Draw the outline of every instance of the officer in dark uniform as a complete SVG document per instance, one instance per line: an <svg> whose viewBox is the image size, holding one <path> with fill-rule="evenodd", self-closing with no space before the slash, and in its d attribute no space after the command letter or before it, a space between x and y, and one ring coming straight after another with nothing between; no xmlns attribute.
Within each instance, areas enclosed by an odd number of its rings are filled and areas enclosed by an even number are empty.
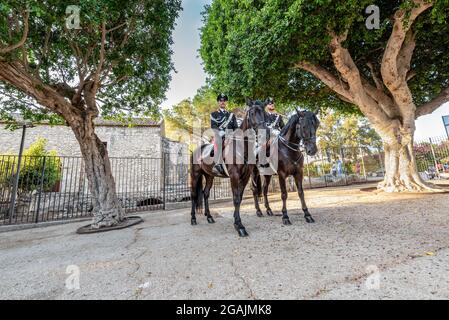
<svg viewBox="0 0 449 320"><path fill-rule="evenodd" d="M276 112L275 107L274 99L273 98L269 98L265 100L267 105L266 107L267 117L266 115L267 126L272 130L270 130L273 134L278 135L284 126L284 123L281 115Z"/></svg>
<svg viewBox="0 0 449 320"><path fill-rule="evenodd" d="M221 93L217 98L219 109L211 113L210 117L211 121L211 128L216 130L214 145L214 153L218 151L217 149L218 147L217 140L221 138L223 143L223 140L227 129L228 130L234 130L238 128L237 120L234 114L230 112L226 109L228 100L228 98L225 94ZM217 163L214 167L214 171L220 175L226 176L221 165Z"/></svg>
<svg viewBox="0 0 449 320"><path fill-rule="evenodd" d="M224 132L228 129L234 130L238 128L237 120L234 114L226 110L228 98L225 94L221 94L217 96L217 101L219 105L219 110L212 112L210 117L211 121L211 128L219 131L221 136L224 136Z"/></svg>

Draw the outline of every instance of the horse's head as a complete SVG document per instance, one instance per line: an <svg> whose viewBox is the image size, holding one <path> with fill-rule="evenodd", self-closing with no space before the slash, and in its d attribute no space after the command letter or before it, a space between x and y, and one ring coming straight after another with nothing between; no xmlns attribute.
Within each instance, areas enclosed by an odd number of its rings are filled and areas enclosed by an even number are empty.
<svg viewBox="0 0 449 320"><path fill-rule="evenodd" d="M268 130L266 123L266 115L265 108L266 104L258 100L252 101L254 100L247 100L246 117L245 115L246 125L246 129L263 130L261 129Z"/></svg>
<svg viewBox="0 0 449 320"><path fill-rule="evenodd" d="M297 109L298 121L296 125L296 133L298 138L302 141L306 151L307 155L312 156L316 154L318 150L316 143L316 134L318 127L320 123L315 113L308 111L299 111Z"/></svg>

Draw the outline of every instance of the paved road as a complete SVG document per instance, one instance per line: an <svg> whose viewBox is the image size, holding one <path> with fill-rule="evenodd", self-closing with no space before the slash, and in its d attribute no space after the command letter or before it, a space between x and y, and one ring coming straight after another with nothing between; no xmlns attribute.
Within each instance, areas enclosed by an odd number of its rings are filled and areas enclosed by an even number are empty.
<svg viewBox="0 0 449 320"><path fill-rule="evenodd" d="M293 226L282 226L280 217L256 217L250 201L245 202L243 220L250 234L248 238L239 238L232 226L232 209L228 203L213 206L217 224L208 225L203 216L198 218L199 226L189 226L189 213L187 209L143 214L145 223L125 230L82 236L75 234L76 228L86 223L71 224L0 234L0 298L51 299L256 299L374 299L415 298L424 299L449 298L449 208L448 195L406 196L381 196L360 191L357 187L335 189L321 189L307 192L309 207L317 222L312 225L305 222L297 209L289 211ZM299 202L295 194L289 194L289 208L298 208ZM274 209L279 210L278 196L272 196ZM69 289L77 286L76 273L79 268L79 290Z"/></svg>

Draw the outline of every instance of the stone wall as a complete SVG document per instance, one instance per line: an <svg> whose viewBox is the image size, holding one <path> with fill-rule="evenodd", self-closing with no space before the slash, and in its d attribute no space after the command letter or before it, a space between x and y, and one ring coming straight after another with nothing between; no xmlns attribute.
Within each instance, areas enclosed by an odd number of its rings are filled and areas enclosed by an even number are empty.
<svg viewBox="0 0 449 320"><path fill-rule="evenodd" d="M96 133L102 141L107 142L108 150L110 157L151 157L160 158L162 153L162 145L163 125L159 124L149 125L141 125L130 127L119 125L100 125L96 125ZM61 125L51 126L44 124L39 124L32 128L27 128L25 139L25 149L39 137L49 140L47 146L49 150L56 150L60 156L80 156L80 150L79 145L70 127ZM0 124L0 154L9 153L17 154L19 149L22 132L21 129L11 131L4 128L5 124Z"/></svg>
<svg viewBox="0 0 449 320"><path fill-rule="evenodd" d="M144 119L137 119L137 124L130 126L101 119L96 122L96 132L101 140L107 143L111 164L112 171L115 178L117 192L132 196L139 193L139 197L160 197L162 188L162 155L165 150L183 150L184 146L178 147L176 142L170 142L164 150L164 127L163 122L157 123ZM85 178L83 162L81 156L79 145L70 127L62 125L52 126L45 124L37 124L32 128L27 128L25 138L25 148L27 148L40 137L47 139L47 150L56 150L61 159L61 179L58 183L58 190L60 194L76 192L83 193L88 192L88 186ZM5 124L0 123L0 154L10 153L17 155L20 144L22 129L12 131L5 129ZM176 162L176 155L172 159Z"/></svg>

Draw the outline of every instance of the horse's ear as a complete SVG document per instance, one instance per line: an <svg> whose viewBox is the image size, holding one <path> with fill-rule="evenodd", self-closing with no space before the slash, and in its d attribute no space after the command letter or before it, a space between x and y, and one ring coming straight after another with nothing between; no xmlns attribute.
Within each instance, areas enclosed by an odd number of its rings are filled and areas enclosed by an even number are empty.
<svg viewBox="0 0 449 320"><path fill-rule="evenodd" d="M295 108L297 115L301 118L305 117L304 116L304 111L300 111L299 109Z"/></svg>
<svg viewBox="0 0 449 320"><path fill-rule="evenodd" d="M246 104L248 107L252 107L253 105L253 101L251 99L247 98L246 99Z"/></svg>

